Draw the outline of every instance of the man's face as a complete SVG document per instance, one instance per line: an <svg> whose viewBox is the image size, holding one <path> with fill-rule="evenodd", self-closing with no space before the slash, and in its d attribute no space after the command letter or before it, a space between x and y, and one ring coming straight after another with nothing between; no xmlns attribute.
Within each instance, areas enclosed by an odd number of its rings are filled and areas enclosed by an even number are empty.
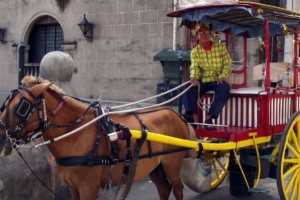
<svg viewBox="0 0 300 200"><path fill-rule="evenodd" d="M197 36L199 41L202 42L207 42L211 41L211 34L208 28L201 28L198 33Z"/></svg>

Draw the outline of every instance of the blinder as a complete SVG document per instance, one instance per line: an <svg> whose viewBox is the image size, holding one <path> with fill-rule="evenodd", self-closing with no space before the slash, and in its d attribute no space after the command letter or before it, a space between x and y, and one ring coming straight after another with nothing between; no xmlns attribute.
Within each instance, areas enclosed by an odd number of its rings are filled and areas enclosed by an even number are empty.
<svg viewBox="0 0 300 200"><path fill-rule="evenodd" d="M15 112L15 113L20 119L25 120L29 117L32 112L32 111L34 107L30 101L24 97L22 97L20 101L16 107Z"/></svg>
<svg viewBox="0 0 300 200"><path fill-rule="evenodd" d="M30 142L33 137L38 137L39 134L40 136L40 131L44 124L39 108L38 108L42 101L42 96L35 97L25 88L17 88L19 89L12 90L10 94L2 105L1 108L1 112L2 112L6 109L8 104L11 102L18 93L22 93L22 96L20 100L15 107L13 111L15 115L18 119L16 125L14 125L15 127L11 128L7 125L10 123L6 122L0 121L0 127L1 129L6 131L6 136L11 139L13 144L18 145L24 143ZM23 129L26 125L28 119L35 110L37 110L38 114L39 122L39 126L28 135L24 137L24 135L20 134ZM23 95L23 91L27 92L27 94L33 98L32 101L31 101Z"/></svg>

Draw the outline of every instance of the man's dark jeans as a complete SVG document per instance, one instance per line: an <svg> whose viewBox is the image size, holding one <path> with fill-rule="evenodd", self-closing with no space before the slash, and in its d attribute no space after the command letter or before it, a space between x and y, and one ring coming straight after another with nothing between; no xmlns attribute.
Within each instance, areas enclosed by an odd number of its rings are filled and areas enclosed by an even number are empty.
<svg viewBox="0 0 300 200"><path fill-rule="evenodd" d="M224 81L219 83L217 82L201 83L200 86L200 96L210 91L214 91L214 96L213 101L208 112L208 113L212 118L217 119L227 101L229 97L230 87L228 83ZM197 111L198 88L199 87L193 87L187 92L183 98L183 103L186 113L196 113Z"/></svg>

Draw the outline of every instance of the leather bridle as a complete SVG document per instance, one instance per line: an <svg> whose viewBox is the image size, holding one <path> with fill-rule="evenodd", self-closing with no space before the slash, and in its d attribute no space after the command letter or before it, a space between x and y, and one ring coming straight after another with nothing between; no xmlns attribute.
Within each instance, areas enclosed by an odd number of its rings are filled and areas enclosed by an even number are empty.
<svg viewBox="0 0 300 200"><path fill-rule="evenodd" d="M6 137L8 138L13 145L19 145L28 143L33 140L42 136L42 134L47 128L48 121L46 108L45 101L43 94L37 97L28 89L23 87L18 89L12 90L10 95L5 101L1 107L1 112L6 112L4 117L4 121L0 120L0 130L5 132ZM13 112L9 111L9 106L12 101L17 95L21 95L21 97ZM29 120L36 111L37 113L37 119L29 124L28 125ZM11 118L10 114L14 114L13 118L16 118L16 124L12 126ZM23 129L27 127L33 127L25 133Z"/></svg>

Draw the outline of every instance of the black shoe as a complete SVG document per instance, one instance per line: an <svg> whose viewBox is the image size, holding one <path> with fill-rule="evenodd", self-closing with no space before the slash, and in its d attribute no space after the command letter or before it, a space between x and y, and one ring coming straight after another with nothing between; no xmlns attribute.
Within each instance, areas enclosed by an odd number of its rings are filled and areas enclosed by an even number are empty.
<svg viewBox="0 0 300 200"><path fill-rule="evenodd" d="M189 123L193 123L194 122L192 114L186 113L187 114L183 114L184 119Z"/></svg>
<svg viewBox="0 0 300 200"><path fill-rule="evenodd" d="M217 127L213 126L213 122L212 118L207 119L205 121L205 125L204 125L206 130L216 130L216 128Z"/></svg>

